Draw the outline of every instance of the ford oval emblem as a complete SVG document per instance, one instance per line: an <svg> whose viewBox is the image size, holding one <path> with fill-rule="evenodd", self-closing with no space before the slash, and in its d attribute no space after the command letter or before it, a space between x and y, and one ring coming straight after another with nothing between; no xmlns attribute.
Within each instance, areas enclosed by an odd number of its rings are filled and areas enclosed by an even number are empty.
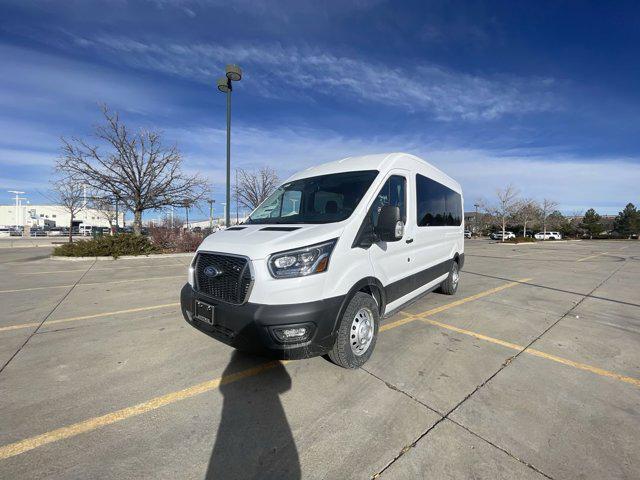
<svg viewBox="0 0 640 480"><path fill-rule="evenodd" d="M203 273L207 276L213 278L223 274L223 272L214 266L209 266L205 267Z"/></svg>

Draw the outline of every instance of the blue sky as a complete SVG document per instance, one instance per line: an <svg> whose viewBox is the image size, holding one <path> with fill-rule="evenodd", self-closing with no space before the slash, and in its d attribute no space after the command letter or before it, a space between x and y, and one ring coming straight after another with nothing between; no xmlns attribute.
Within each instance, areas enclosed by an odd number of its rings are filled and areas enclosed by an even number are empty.
<svg viewBox="0 0 640 480"><path fill-rule="evenodd" d="M616 213L628 202L640 203L640 63L638 59L640 8L639 2L509 1L443 1L389 2L374 0L302 2L176 0L91 2L0 1L0 190L25 189L32 204L41 200L63 136L87 136L100 118L98 104L106 103L132 125L162 129L168 142L176 142L185 156L185 168L209 176L217 202L223 201L225 148L225 97L214 89L226 63L238 63L246 72L233 97L233 166L252 168L270 164L284 177L306 166L347 156L390 151L408 151L427 159L462 183L468 206L481 197L492 198L495 188L513 182L525 197L555 199L566 213L593 207L604 213ZM10 203L10 194L0 192L1 203Z"/></svg>

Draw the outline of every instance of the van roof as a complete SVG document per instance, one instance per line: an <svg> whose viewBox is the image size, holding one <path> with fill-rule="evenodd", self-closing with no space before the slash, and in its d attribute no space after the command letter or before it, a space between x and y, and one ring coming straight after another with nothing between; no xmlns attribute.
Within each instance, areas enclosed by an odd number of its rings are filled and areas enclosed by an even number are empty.
<svg viewBox="0 0 640 480"><path fill-rule="evenodd" d="M419 163L418 171L442 183L461 193L461 188L458 182L457 182L433 165L414 155L401 152L394 152L392 153L386 153L347 157L339 160L310 167L291 176L287 181L334 173L338 173L350 171L369 170L377 170L383 173L393 168L404 168L415 167L415 163Z"/></svg>

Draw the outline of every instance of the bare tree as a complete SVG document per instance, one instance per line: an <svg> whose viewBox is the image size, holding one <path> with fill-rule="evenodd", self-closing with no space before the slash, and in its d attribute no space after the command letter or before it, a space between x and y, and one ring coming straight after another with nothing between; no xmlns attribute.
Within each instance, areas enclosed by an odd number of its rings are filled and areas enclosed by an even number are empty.
<svg viewBox="0 0 640 480"><path fill-rule="evenodd" d="M482 202L484 209L491 215L495 217L499 221L502 228L502 238L501 240L503 243L506 231L506 226L509 219L515 215L519 203L517 198L518 194L518 190L512 185L509 185L504 188L496 190L497 202L493 205L487 205Z"/></svg>
<svg viewBox="0 0 640 480"><path fill-rule="evenodd" d="M196 201L204 198L207 191L207 181L198 174L185 174L182 170L183 158L176 146L166 147L162 145L160 133L152 130L142 130L134 132L127 128L116 113L111 112L103 105L104 124L95 127L95 136L98 144L91 144L87 141L75 138L70 140L62 139L62 154L57 163L58 171L63 172L77 181L85 183L94 191L121 198L126 207L134 212L134 232L140 235L142 224L142 215L144 211L169 206L182 206L186 199Z"/></svg>
<svg viewBox="0 0 640 480"><path fill-rule="evenodd" d="M537 202L531 199L524 199L519 201L517 206L515 215L518 221L523 224L523 236L527 237L526 236L527 230L527 225L533 221L540 216L540 207Z"/></svg>
<svg viewBox="0 0 640 480"><path fill-rule="evenodd" d="M552 200L544 198L540 205L540 219L542 227L545 239L546 237L547 220L549 216L557 207L558 203Z"/></svg>
<svg viewBox="0 0 640 480"><path fill-rule="evenodd" d="M238 179L236 189L237 202L253 211L256 207L261 203L277 188L279 181L278 176L275 170L269 167L262 167L260 170L252 172L238 169Z"/></svg>
<svg viewBox="0 0 640 480"><path fill-rule="evenodd" d="M112 235L114 230L114 225L117 224L117 212L115 206L115 199L107 197L95 195L91 195L91 207L98 211L98 215L108 222L110 229Z"/></svg>
<svg viewBox="0 0 640 480"><path fill-rule="evenodd" d="M66 212L70 213L69 234L68 240L70 244L72 241L72 232L74 219L78 213L85 208L83 186L69 177L65 177L58 180L52 181L52 187L51 200L55 203L62 206Z"/></svg>

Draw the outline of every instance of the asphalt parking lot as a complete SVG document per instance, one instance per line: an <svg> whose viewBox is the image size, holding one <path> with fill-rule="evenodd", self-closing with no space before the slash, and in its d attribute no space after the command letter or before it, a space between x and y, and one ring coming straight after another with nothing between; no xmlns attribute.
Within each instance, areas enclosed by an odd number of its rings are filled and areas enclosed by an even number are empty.
<svg viewBox="0 0 640 480"><path fill-rule="evenodd" d="M640 478L640 241L549 242L511 247L473 239L466 244L467 257L457 296L430 294L384 322L374 355L362 370L346 371L321 358L282 362L240 354L189 327L179 314L178 293L185 281L188 258L68 262L47 259L47 248L0 248L0 478L221 478L329 478L505 478Z"/></svg>

